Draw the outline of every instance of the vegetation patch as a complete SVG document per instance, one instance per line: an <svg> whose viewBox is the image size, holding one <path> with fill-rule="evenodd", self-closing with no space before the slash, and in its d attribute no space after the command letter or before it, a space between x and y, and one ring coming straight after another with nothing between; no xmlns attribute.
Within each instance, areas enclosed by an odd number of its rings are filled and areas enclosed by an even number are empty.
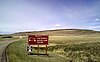
<svg viewBox="0 0 100 62"><path fill-rule="evenodd" d="M7 49L8 58L9 62L34 62L32 61L37 62L42 62L40 61L45 62L62 62L60 61L65 62L66 61L65 58L60 57L59 55L53 54L53 53L48 56L40 56L32 55L28 55L28 54L26 50L26 46L27 47L26 43L22 40L23 41L14 42L13 44L9 45L9 47Z"/></svg>
<svg viewBox="0 0 100 62"><path fill-rule="evenodd" d="M99 54L100 50L100 43L82 43L84 44L79 44L65 45L58 45L50 47L49 46L49 51L51 51L55 53L63 56L68 60L74 62L79 62L77 61L82 62L100 62L100 52Z"/></svg>
<svg viewBox="0 0 100 62"><path fill-rule="evenodd" d="M49 56L42 55L36 56L38 55L28 55L28 52L26 51L27 45L27 41L24 37L22 40L15 42L10 45L9 46L7 49L7 54L9 55L7 55L9 62L100 62L100 39L97 35L97 37L93 37L77 36L72 36L74 37L70 36L71 37L67 36L69 37L65 36L51 36L49 40L50 43L48 44L54 43L52 44L56 44L57 45L49 46L48 45L48 50ZM32 53L37 53L37 48L32 47L34 48L33 49ZM45 53L45 49L41 48L40 49L40 53Z"/></svg>

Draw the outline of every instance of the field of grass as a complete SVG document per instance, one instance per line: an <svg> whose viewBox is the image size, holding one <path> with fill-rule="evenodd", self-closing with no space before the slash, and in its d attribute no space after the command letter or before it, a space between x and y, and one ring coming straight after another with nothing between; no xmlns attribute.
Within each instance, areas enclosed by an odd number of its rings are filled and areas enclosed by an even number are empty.
<svg viewBox="0 0 100 62"><path fill-rule="evenodd" d="M15 37L9 38L2 38L7 36L0 36L0 41L5 41L14 40L19 39L19 37Z"/></svg>
<svg viewBox="0 0 100 62"><path fill-rule="evenodd" d="M100 37L98 36L88 37L90 36L50 36L49 38L50 42L49 40L50 43L63 44L74 44L87 43L96 42L100 42Z"/></svg>
<svg viewBox="0 0 100 62"><path fill-rule="evenodd" d="M100 37L98 36L50 36L49 39L48 52L49 56L39 55L40 56L34 55L28 55L27 50L26 52L27 42L27 37L24 38L19 41L13 43L9 45L9 47L7 49L7 55L9 62L100 62ZM40 48L40 53L45 53L44 49L42 48ZM36 51L36 48L33 47L33 49L32 53L36 53L37 49ZM55 44L52 46L50 45Z"/></svg>

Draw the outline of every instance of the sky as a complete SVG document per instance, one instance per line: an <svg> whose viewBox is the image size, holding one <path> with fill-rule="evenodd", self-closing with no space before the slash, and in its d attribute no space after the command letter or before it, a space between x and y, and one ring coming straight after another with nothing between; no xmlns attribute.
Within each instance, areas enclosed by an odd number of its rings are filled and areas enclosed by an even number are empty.
<svg viewBox="0 0 100 62"><path fill-rule="evenodd" d="M61 29L86 29L100 31L100 0L0 0L0 34L6 34L18 32L29 31L39 31L44 30Z"/></svg>

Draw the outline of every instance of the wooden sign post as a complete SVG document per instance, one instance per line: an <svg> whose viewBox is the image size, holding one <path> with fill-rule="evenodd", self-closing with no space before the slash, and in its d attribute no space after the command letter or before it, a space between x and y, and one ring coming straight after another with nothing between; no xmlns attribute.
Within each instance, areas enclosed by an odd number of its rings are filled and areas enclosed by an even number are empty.
<svg viewBox="0 0 100 62"><path fill-rule="evenodd" d="M37 56L39 53L39 44L37 50Z"/></svg>
<svg viewBox="0 0 100 62"><path fill-rule="evenodd" d="M39 55L39 47L40 49L39 45L46 45L45 49L46 53L47 56L47 54L48 46L47 48L48 42L48 35L29 35L28 38L28 45L37 45L37 55Z"/></svg>
<svg viewBox="0 0 100 62"><path fill-rule="evenodd" d="M48 48L46 44L46 46L46 54L47 56L47 52Z"/></svg>

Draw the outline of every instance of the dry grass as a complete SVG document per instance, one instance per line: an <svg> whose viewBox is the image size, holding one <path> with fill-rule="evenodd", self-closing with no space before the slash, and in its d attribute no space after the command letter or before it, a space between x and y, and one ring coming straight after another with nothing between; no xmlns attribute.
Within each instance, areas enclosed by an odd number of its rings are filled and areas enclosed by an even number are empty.
<svg viewBox="0 0 100 62"><path fill-rule="evenodd" d="M28 55L26 50L27 44L27 39L26 37L24 38L20 41L14 43L9 46L7 50L9 62L71 62L69 61L76 62L100 62L100 52L99 54L100 50L100 37L95 35L96 36L50 36L49 39L49 44L50 44L48 48L48 50L49 56L42 56ZM44 53L44 49L40 49L40 53ZM33 52L34 54L36 51L36 49L34 49Z"/></svg>

